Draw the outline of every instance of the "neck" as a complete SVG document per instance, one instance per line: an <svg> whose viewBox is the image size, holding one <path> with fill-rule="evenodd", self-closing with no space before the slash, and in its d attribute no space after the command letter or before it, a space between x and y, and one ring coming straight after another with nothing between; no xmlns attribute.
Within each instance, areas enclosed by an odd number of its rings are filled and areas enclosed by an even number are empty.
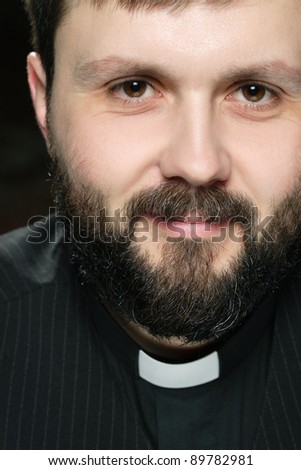
<svg viewBox="0 0 301 470"><path fill-rule="evenodd" d="M144 328L132 322L126 322L118 312L114 311L106 304L106 308L110 313L119 325L141 348L151 355L169 362L186 362L191 361L211 352L212 348L212 342L210 341L195 342L187 344L183 338L175 338L167 339L154 337Z"/></svg>

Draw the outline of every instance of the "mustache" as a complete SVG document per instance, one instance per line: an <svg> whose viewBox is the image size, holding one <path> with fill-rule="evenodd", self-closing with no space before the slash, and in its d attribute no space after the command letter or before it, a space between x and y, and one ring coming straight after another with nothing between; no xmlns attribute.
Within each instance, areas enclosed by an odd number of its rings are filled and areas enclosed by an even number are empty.
<svg viewBox="0 0 301 470"><path fill-rule="evenodd" d="M219 222L229 220L234 223L238 222L245 225L250 223L252 215L252 209L254 205L248 197L238 194L231 193L222 186L216 186L191 188L183 182L177 182L172 181L163 183L157 187L141 191L133 196L127 205L125 211L129 220L150 215L167 220L184 220L188 217L194 216L203 221Z"/></svg>

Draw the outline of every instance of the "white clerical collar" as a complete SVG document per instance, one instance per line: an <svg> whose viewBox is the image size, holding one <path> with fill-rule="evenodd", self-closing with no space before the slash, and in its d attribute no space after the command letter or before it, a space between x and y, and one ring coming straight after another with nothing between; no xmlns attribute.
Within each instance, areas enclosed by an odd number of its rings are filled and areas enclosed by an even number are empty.
<svg viewBox="0 0 301 470"><path fill-rule="evenodd" d="M198 386L226 376L250 353L265 332L271 326L274 313L276 296L272 295L264 299L240 327L229 337L222 340L217 346L217 351L192 362L179 364L170 364L153 358L141 350L139 345L133 341L113 319L99 304L97 298L95 307L91 310L96 328L100 336L111 352L133 377L142 379L160 387L177 389Z"/></svg>
<svg viewBox="0 0 301 470"><path fill-rule="evenodd" d="M215 351L206 356L188 363L172 364L159 361L148 355L140 349L138 357L138 371L141 378L154 385L162 387L175 389L192 387L205 384L219 378L220 369L218 353Z"/></svg>

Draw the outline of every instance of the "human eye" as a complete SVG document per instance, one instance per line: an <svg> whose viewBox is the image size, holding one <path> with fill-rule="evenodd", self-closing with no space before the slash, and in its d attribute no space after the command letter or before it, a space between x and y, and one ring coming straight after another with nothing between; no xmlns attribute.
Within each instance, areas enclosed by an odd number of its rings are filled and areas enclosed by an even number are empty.
<svg viewBox="0 0 301 470"><path fill-rule="evenodd" d="M160 93L156 90L154 86L143 79L131 79L113 84L110 88L110 93L112 97L126 104L132 105L139 104L143 103L150 99L155 97L160 96Z"/></svg>
<svg viewBox="0 0 301 470"><path fill-rule="evenodd" d="M251 110L260 111L268 110L272 108L278 104L280 99L280 95L277 90L264 84L256 83L246 83L236 88L231 94L227 96L227 100L236 103L240 106L247 110Z"/></svg>

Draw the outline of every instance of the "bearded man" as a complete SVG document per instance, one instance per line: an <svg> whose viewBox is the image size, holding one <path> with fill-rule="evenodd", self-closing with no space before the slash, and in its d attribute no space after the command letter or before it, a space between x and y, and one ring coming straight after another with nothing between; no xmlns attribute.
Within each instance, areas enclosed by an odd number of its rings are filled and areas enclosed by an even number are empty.
<svg viewBox="0 0 301 470"><path fill-rule="evenodd" d="M301 169L301 5L299 0L77 0L26 0L25 5L30 18L35 51L28 56L28 79L38 123L46 141L51 159L55 213L1 239L1 402L0 439L2 449L296 449L301 447L301 300L300 293Z"/></svg>

